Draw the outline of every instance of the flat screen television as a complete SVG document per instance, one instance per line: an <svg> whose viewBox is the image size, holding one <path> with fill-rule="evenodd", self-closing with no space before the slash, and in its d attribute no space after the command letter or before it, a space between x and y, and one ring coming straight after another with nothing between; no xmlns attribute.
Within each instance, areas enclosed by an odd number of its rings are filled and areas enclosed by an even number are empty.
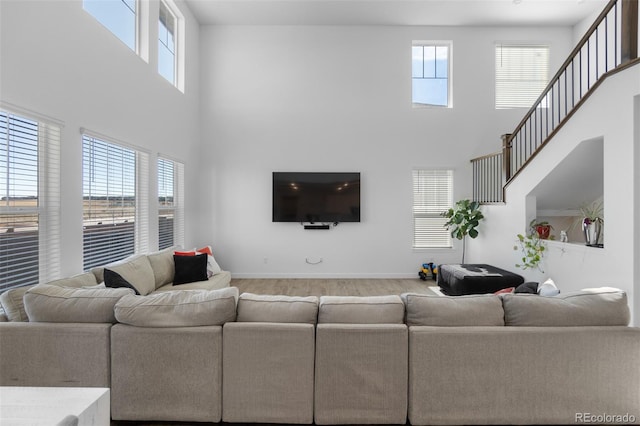
<svg viewBox="0 0 640 426"><path fill-rule="evenodd" d="M273 172L273 222L360 222L360 173L338 173L330 172L326 173L310 172Z"/></svg>

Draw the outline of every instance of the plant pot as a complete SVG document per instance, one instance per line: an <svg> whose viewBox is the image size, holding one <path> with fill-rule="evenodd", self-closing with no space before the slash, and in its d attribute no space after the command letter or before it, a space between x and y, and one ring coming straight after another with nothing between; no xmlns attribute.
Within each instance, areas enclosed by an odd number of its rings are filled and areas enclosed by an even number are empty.
<svg viewBox="0 0 640 426"><path fill-rule="evenodd" d="M549 238L550 234L551 226L549 225L537 225L536 227L536 231L540 239L544 239L545 240Z"/></svg>
<svg viewBox="0 0 640 426"><path fill-rule="evenodd" d="M585 237L585 241L586 245L590 246L594 246L598 244L601 231L601 220L599 219L592 220L588 218L584 218L582 222L582 229Z"/></svg>

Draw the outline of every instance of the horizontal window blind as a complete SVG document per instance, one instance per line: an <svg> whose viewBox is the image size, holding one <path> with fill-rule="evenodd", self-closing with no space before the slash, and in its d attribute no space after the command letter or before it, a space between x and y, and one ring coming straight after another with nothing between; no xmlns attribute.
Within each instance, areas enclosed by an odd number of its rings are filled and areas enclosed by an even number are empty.
<svg viewBox="0 0 640 426"><path fill-rule="evenodd" d="M147 253L149 250L149 219L150 201L149 194L149 153L136 150L136 192L135 231L135 253Z"/></svg>
<svg viewBox="0 0 640 426"><path fill-rule="evenodd" d="M175 201L174 216L174 244L183 248L185 243L184 238L185 231L184 196L184 164L180 162L174 162L174 172L175 194L174 203Z"/></svg>
<svg viewBox="0 0 640 426"><path fill-rule="evenodd" d="M159 249L163 249L172 246L174 242L174 223L175 219L174 212L175 203L174 196L174 168L173 161L162 158L158 158L157 166L158 182L158 204L159 214L158 221L159 233L158 237L159 245Z"/></svg>
<svg viewBox="0 0 640 426"><path fill-rule="evenodd" d="M127 257L135 252L136 240L136 152L131 149L101 140L83 133L83 266L85 270Z"/></svg>
<svg viewBox="0 0 640 426"><path fill-rule="evenodd" d="M184 167L182 163L163 158L158 158L157 166L158 170L158 233L159 249L163 249L174 245L178 245L182 246L184 244L183 195L183 183Z"/></svg>
<svg viewBox="0 0 640 426"><path fill-rule="evenodd" d="M49 281L59 276L60 253L59 246L60 235L59 180L60 168L59 164L60 130L59 126L0 111L0 291L9 288Z"/></svg>
<svg viewBox="0 0 640 426"><path fill-rule="evenodd" d="M448 220L440 215L453 205L453 170L413 170L413 192L414 248L451 248L451 237L449 231L445 229L444 224Z"/></svg>
<svg viewBox="0 0 640 426"><path fill-rule="evenodd" d="M495 65L496 69L495 80L495 108L531 107L548 84L549 52L548 46L540 45L517 45L497 44L495 50Z"/></svg>

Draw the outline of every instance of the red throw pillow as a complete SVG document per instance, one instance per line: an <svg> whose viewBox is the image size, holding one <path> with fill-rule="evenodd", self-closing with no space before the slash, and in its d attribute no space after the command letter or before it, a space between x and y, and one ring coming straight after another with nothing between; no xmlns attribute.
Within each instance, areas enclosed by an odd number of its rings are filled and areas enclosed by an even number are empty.
<svg viewBox="0 0 640 426"><path fill-rule="evenodd" d="M503 294L509 294L514 292L515 288L516 287L508 287L510 288L505 288L495 292L494 294L496 295Z"/></svg>
<svg viewBox="0 0 640 426"><path fill-rule="evenodd" d="M198 254L206 254L210 256L213 256L212 250L210 246L206 246L204 247L196 250L186 251L174 251L174 254L178 256L194 256Z"/></svg>
<svg viewBox="0 0 640 426"><path fill-rule="evenodd" d="M210 246L206 246L197 250L198 253L205 253L210 256L213 256L212 250Z"/></svg>

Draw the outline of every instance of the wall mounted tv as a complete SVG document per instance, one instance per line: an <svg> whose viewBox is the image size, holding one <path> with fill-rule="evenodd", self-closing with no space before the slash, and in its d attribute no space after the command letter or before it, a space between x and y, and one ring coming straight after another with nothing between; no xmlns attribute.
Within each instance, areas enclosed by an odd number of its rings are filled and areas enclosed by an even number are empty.
<svg viewBox="0 0 640 426"><path fill-rule="evenodd" d="M273 222L307 222L311 223L322 222L360 222L360 173L347 173L287 172L273 172Z"/></svg>

